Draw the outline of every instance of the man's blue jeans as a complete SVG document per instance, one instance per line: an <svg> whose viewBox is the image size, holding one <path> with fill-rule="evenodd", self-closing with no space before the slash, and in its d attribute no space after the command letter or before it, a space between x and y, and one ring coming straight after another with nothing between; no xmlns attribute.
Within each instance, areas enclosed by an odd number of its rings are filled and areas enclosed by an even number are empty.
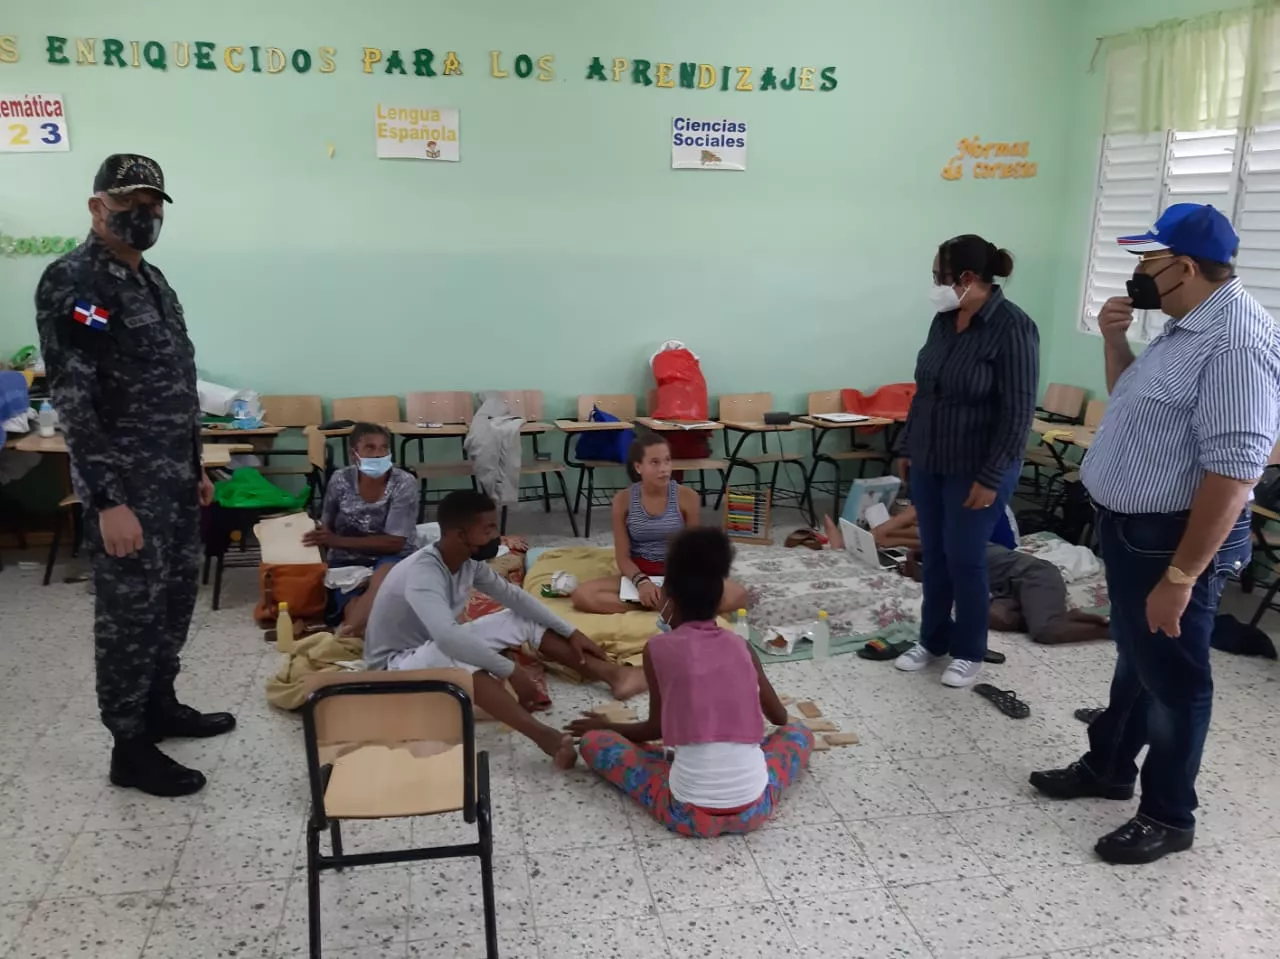
<svg viewBox="0 0 1280 959"><path fill-rule="evenodd" d="M1195 584L1177 638L1149 631L1146 614L1147 597L1164 576L1186 527L1187 514L1120 515L1099 508L1097 525L1111 605L1111 632L1118 651L1108 707L1088 728L1090 749L1082 761L1095 776L1109 784L1129 784L1137 778L1136 757L1145 744L1150 747L1142 768L1140 814L1176 830L1194 828L1197 799L1195 785L1211 714L1213 689L1210 661L1210 640L1221 594L1227 576L1244 568L1251 556L1249 512L1240 516L1212 563Z"/></svg>
<svg viewBox="0 0 1280 959"><path fill-rule="evenodd" d="M996 523L1004 516L1005 508L1020 473L1020 463L1007 473L992 505L980 511L963 508L973 482L972 476L944 475L913 468L911 472L911 492L918 519L923 557L923 595L920 636L921 645L933 654L980 662L986 654L990 600L986 553Z"/></svg>

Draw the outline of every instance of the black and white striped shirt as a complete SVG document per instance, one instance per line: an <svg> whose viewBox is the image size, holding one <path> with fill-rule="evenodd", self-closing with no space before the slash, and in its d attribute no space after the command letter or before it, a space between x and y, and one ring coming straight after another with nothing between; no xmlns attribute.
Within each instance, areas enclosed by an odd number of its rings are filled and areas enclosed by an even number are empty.
<svg viewBox="0 0 1280 959"><path fill-rule="evenodd" d="M996 490L1009 470L1021 462L1036 404L1039 369L1039 335L1035 323L1004 295L998 284L964 333L957 333L955 322L958 310L935 315L926 343L918 355L915 376L917 391L898 446L914 467L938 474L971 476L986 487Z"/></svg>
<svg viewBox="0 0 1280 959"><path fill-rule="evenodd" d="M1242 481L1255 480L1262 475L1280 429L1280 329L1267 311L1243 287L1239 279L1232 279L1181 320L1171 320L1117 380L1103 419L1082 466L1082 480L1097 504L1122 514L1180 512L1189 509L1206 471Z"/></svg>

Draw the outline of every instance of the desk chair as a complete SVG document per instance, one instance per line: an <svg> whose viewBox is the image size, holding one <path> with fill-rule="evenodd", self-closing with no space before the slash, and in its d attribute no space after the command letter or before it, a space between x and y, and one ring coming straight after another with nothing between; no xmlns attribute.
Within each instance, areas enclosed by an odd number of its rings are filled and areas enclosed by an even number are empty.
<svg viewBox="0 0 1280 959"><path fill-rule="evenodd" d="M322 398L318 395L272 395L260 397L264 421L273 426L301 429L305 432L308 427L319 427L323 422ZM296 476L305 478L315 494L313 465L310 461L309 444L300 448L280 447L275 446L261 453L263 464L259 471L265 476ZM284 465L270 464L271 457L298 457L299 463Z"/></svg>
<svg viewBox="0 0 1280 959"><path fill-rule="evenodd" d="M672 471L683 473L696 472L698 477L696 489L699 493L701 505L705 507L707 496L705 471L714 471L719 474L721 481L718 497L724 496L726 473L729 465L729 460L711 457L710 435L695 431L662 432L671 447L673 456ZM646 401L647 409L652 412L658 408L657 388L647 391ZM696 443L701 455L688 455ZM693 487L693 483L689 482L684 484Z"/></svg>
<svg viewBox="0 0 1280 959"><path fill-rule="evenodd" d="M539 448L539 436L535 433L530 436L535 461L529 462L522 459L521 476L536 476L540 479L541 495L526 500L522 492L520 501L530 501L540 497L544 505L544 512L551 513L551 499L561 499L564 503L574 537L579 535L577 525L564 476L566 469L566 464L550 459L550 454L543 454ZM540 422L544 414L544 400L542 391L536 390L519 391L499 391L498 395L505 401L512 414L520 417L528 423ZM558 495L551 492L548 480L548 475L555 475L560 491ZM506 533L507 507L503 504L501 512L501 532ZM529 487L535 491L538 487Z"/></svg>
<svg viewBox="0 0 1280 959"><path fill-rule="evenodd" d="M337 398L332 401L332 419L337 420L351 420L355 422L368 422L378 424L385 424L400 421L400 403L397 397L388 395L344 398Z"/></svg>
<svg viewBox="0 0 1280 959"><path fill-rule="evenodd" d="M1083 420L1083 424L1087 429L1096 430L1101 423L1107 407L1107 400L1090 400L1086 406Z"/></svg>
<svg viewBox="0 0 1280 959"><path fill-rule="evenodd" d="M1048 384L1043 400L1036 408L1036 413L1040 419L1049 422L1079 424L1084 406L1086 393L1083 388L1057 383Z"/></svg>
<svg viewBox="0 0 1280 959"><path fill-rule="evenodd" d="M488 753L476 751L472 677L463 670L444 670L318 673L307 679L310 691L302 712L311 806L306 826L307 880L310 958L320 959L322 937L320 884L321 872L359 866L466 857L479 858L485 929L485 956L498 958L496 910L493 876L493 834ZM343 853L341 821L431 816L458 812L477 829L477 841L452 845L352 854ZM330 834L331 854L321 853L320 838L326 830Z"/></svg>
<svg viewBox="0 0 1280 959"><path fill-rule="evenodd" d="M830 452L820 452L821 441L826 431L815 431L813 435L813 461L810 474L809 497L811 523L817 524L816 505L814 499L815 489L828 486L816 479L819 466L825 464L832 468L833 478L830 485L833 497L832 516L839 516L842 508L843 483L842 478L842 463L857 463L857 478L864 477L867 462L882 463L887 471L891 465L893 457L891 437L896 434L888 428L883 430L885 441L884 450L877 450L869 444L858 441L857 434L871 435L881 430L877 427L861 431L849 429L849 448ZM812 392L807 397L807 416L845 412L841 389Z"/></svg>
<svg viewBox="0 0 1280 959"><path fill-rule="evenodd" d="M1046 423L1079 424L1085 405L1085 392L1083 388L1057 383L1048 386L1043 400L1034 413ZM1031 468L1033 473L1031 480L1033 495L1047 497L1055 482L1070 469L1055 446L1044 442L1037 436L1038 442L1025 452L1023 464L1024 468Z"/></svg>
<svg viewBox="0 0 1280 959"><path fill-rule="evenodd" d="M78 556L84 533L83 514L82 503L73 492L59 502L55 518L43 580L43 586L49 586L56 562L65 526L66 511L70 512L73 528L73 536L72 557Z"/></svg>
<svg viewBox="0 0 1280 959"><path fill-rule="evenodd" d="M611 506L612 495L625 487L609 488L595 486L596 469L625 469L625 463L609 460L574 460L571 448L575 433L565 433L564 454L566 465L579 471L573 509L576 515L583 496L584 480L586 485L586 507L584 525L584 536L589 538L591 534L592 510L595 505ZM637 414L636 396L629 394L592 394L579 396L577 400L577 420L584 423L590 420L593 409L597 408L614 416L625 423L633 422ZM604 497L597 503L597 493Z"/></svg>
<svg viewBox="0 0 1280 959"><path fill-rule="evenodd" d="M336 421L346 420L384 425L401 421L399 399L393 395L339 398L333 400L331 409L332 419ZM343 465L350 465L350 455L349 444L344 440L342 445Z"/></svg>
<svg viewBox="0 0 1280 959"><path fill-rule="evenodd" d="M474 412L474 395L466 391L430 391L409 393L405 397L405 421L414 425L421 423L439 423L445 425L470 425ZM425 462L425 445L423 437L404 437L401 442L399 461L403 468L409 469L405 452L409 442L416 439L419 462L411 468L420 481L419 523L424 522L427 506L431 504L429 497L429 485L432 480L470 478L472 489L476 488L472 463L466 459L464 437L459 440L462 450L462 461L442 462Z"/></svg>
<svg viewBox="0 0 1280 959"><path fill-rule="evenodd" d="M783 432L775 433L779 449L771 453L768 449L768 432L740 433L735 446L730 450L730 429L722 432L728 464L724 488L729 486L733 470L739 466L752 470L755 486L760 486L760 466L772 465L770 485L771 501L776 507L778 500L776 484L780 467L785 464L800 464L802 486L799 493L785 492L790 496L798 497L798 504L802 505L807 498L807 473L803 467L804 453L788 452L783 448ZM757 423L763 422L764 414L774 410L772 393L756 393L722 395L719 401L719 420ZM752 435L759 438L760 453L743 455L742 448ZM719 497L714 508L720 509Z"/></svg>

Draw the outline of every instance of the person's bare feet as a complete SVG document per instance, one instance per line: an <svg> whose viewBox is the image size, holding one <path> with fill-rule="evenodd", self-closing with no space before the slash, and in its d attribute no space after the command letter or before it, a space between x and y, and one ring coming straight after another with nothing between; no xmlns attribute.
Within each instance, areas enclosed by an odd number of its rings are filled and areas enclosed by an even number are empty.
<svg viewBox="0 0 1280 959"><path fill-rule="evenodd" d="M575 765L577 758L577 750L574 744L572 735L547 727L544 732L540 733L536 740L538 745L546 754L552 758L554 764L558 769L567 770Z"/></svg>
<svg viewBox="0 0 1280 959"><path fill-rule="evenodd" d="M611 691L615 698L621 702L647 691L647 681L642 669L632 666L624 666L614 680L609 683Z"/></svg>
<svg viewBox="0 0 1280 959"><path fill-rule="evenodd" d="M828 515L824 515L823 520L824 533L828 540L828 547L831 549L844 549L845 545L842 533L837 523Z"/></svg>

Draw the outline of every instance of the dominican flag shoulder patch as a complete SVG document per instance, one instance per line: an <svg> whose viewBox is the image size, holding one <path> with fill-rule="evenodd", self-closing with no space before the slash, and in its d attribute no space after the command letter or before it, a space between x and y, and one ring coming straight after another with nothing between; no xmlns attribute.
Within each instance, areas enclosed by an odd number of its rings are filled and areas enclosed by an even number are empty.
<svg viewBox="0 0 1280 959"><path fill-rule="evenodd" d="M92 329L103 330L107 328L109 315L108 311L85 300L80 300L75 303L73 315L75 321Z"/></svg>

